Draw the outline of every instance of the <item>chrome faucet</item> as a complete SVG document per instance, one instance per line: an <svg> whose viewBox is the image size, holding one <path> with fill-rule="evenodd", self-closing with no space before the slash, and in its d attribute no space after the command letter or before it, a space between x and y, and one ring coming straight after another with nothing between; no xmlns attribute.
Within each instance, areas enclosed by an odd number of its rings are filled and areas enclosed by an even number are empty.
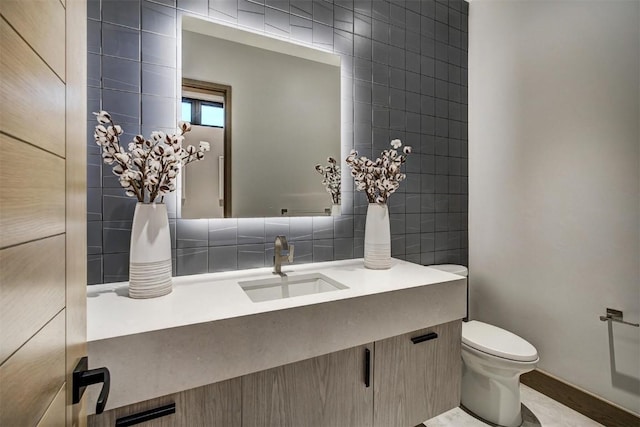
<svg viewBox="0 0 640 427"><path fill-rule="evenodd" d="M282 276L286 275L281 271L282 261L290 263L293 262L294 252L294 245L289 245L287 241L285 236L276 236L274 244L274 269L273 274L277 274Z"/></svg>

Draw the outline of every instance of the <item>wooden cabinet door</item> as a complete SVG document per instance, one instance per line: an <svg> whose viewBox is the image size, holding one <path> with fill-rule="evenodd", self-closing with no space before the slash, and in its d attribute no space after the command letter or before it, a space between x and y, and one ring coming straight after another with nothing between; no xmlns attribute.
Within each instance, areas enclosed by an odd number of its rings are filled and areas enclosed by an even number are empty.
<svg viewBox="0 0 640 427"><path fill-rule="evenodd" d="M461 373L461 320L448 323L375 342L374 374L374 426L379 427L406 427L415 426L432 417L458 406L460 401Z"/></svg>
<svg viewBox="0 0 640 427"><path fill-rule="evenodd" d="M248 375L242 378L242 422L243 427L365 427L372 426L373 416L373 381L368 388L365 383L366 349L373 361L373 345L364 345L356 347Z"/></svg>
<svg viewBox="0 0 640 427"><path fill-rule="evenodd" d="M116 420L175 403L175 413L151 420L144 423L144 427L241 427L241 378L233 379L208 385L107 411L102 414L88 416L89 427L111 427L116 425Z"/></svg>

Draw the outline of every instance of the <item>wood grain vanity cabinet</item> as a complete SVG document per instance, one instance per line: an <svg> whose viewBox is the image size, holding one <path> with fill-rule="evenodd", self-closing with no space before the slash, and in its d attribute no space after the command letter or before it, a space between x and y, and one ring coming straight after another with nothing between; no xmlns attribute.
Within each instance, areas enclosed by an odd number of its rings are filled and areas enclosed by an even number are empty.
<svg viewBox="0 0 640 427"><path fill-rule="evenodd" d="M177 413L142 424L146 427L185 426L264 427L411 427L459 405L461 373L461 320L451 322L282 366L117 409L89 417L89 427L114 426L117 418L175 402Z"/></svg>
<svg viewBox="0 0 640 427"><path fill-rule="evenodd" d="M374 423L375 427L400 426L414 426L459 405L460 399L461 375L461 321L458 320L375 342L374 409Z"/></svg>

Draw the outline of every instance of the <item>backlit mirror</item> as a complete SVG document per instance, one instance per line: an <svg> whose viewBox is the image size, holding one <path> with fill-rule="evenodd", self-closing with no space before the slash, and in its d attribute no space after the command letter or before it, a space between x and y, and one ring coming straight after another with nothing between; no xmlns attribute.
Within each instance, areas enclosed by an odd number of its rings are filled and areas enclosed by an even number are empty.
<svg viewBox="0 0 640 427"><path fill-rule="evenodd" d="M202 161L193 163L183 170L179 195L179 216L186 218L309 216L336 214L335 200L323 182L328 180L315 167L331 168L330 157L340 163L340 57L334 54L195 18L184 16L182 23L182 99L181 118L192 123L192 131L186 135L186 143L198 146L201 141L209 143L211 149Z"/></svg>

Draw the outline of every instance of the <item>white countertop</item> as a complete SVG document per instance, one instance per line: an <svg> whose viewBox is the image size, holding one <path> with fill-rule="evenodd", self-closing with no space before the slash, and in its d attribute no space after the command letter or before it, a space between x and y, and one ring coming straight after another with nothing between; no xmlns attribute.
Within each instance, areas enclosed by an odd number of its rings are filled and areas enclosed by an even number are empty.
<svg viewBox="0 0 640 427"><path fill-rule="evenodd" d="M133 299L128 297L127 282L114 283L90 286L87 293L87 341L93 341L243 316L351 298L455 280L460 280L460 276L393 258L392 268L387 270L373 270L364 268L362 259L283 266L283 272L291 276L313 272L321 273L347 286L347 289L261 302L252 302L239 285L239 281L277 278L269 267L237 271L173 277L174 290L170 295L150 299Z"/></svg>
<svg viewBox="0 0 640 427"><path fill-rule="evenodd" d="M347 286L348 289L254 303L245 293L237 282L277 278L269 268L175 277L173 292L167 296L143 300L128 298L127 282L91 286L88 291L87 316L87 337L90 368L105 366L111 370L111 391L107 404L109 409L237 377L383 339L462 318L466 311L466 279L457 275L394 259L390 270L365 270L362 259L283 266L283 271L291 277L299 274L320 273ZM87 410L92 415L99 387L89 388Z"/></svg>

